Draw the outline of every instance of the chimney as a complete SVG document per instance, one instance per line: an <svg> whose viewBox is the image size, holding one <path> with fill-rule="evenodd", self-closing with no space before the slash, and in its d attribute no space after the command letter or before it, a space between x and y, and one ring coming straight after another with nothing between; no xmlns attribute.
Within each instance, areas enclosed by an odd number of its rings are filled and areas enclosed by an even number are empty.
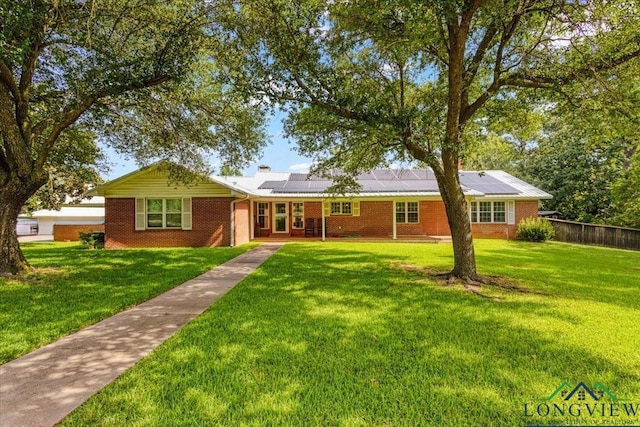
<svg viewBox="0 0 640 427"><path fill-rule="evenodd" d="M259 165L258 168L258 172L271 172L271 167L267 165Z"/></svg>

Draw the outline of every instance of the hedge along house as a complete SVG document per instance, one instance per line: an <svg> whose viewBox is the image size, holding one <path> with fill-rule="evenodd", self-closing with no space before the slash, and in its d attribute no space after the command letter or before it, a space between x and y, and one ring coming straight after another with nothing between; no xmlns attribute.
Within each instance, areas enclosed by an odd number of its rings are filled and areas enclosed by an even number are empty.
<svg viewBox="0 0 640 427"><path fill-rule="evenodd" d="M262 166L254 177L209 177L187 186L170 184L166 171L155 164L119 178L96 189L94 193L105 197L105 247L110 248L172 246L230 246L245 243L257 237L287 238L292 237L354 237L396 239L406 237L449 236L450 232L445 210L433 172L429 170L377 170L358 176L357 181L362 186L359 192L342 196L332 196L326 192L333 182L327 179L298 173L278 173ZM549 194L502 171L460 171L460 180L469 202L474 237L514 238L517 224L521 219L538 215L538 200L552 198Z"/></svg>

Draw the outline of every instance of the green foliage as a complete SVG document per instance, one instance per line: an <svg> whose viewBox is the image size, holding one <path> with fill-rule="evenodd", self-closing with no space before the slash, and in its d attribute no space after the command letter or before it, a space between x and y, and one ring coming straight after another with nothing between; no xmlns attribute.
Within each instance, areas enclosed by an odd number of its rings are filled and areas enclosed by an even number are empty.
<svg viewBox="0 0 640 427"><path fill-rule="evenodd" d="M612 208L613 213L610 224L640 229L640 147L637 147L635 153L629 160L627 167L620 178L611 186Z"/></svg>
<svg viewBox="0 0 640 427"><path fill-rule="evenodd" d="M553 238L554 236L554 231L553 227L549 221L543 218L524 218L519 223L517 227L516 235L518 239L533 242L544 242Z"/></svg>
<svg viewBox="0 0 640 427"><path fill-rule="evenodd" d="M86 246L90 249L100 249L104 248L104 232L93 232L91 231L86 233L84 232L79 232L79 238L82 244Z"/></svg>
<svg viewBox="0 0 640 427"><path fill-rule="evenodd" d="M108 161L97 145L97 134L83 129L84 126L79 125L70 127L60 135L47 160L45 167L49 177L47 184L41 187L37 191L28 201L26 207L28 212L40 209L59 209L63 203L67 203L71 200L80 200L91 187L94 187L104 182L99 173L106 172Z"/></svg>
<svg viewBox="0 0 640 427"><path fill-rule="evenodd" d="M591 128L582 128L574 123L567 123L560 117L550 119L546 126L545 136L529 154L527 171L533 182L553 195L554 199L544 201L545 209L559 211L564 219L586 222L605 222L612 214L611 208L612 200L611 186L624 174L625 165L628 161L628 154L633 145L628 139L621 137L606 141L598 141Z"/></svg>
<svg viewBox="0 0 640 427"><path fill-rule="evenodd" d="M335 168L352 175L392 163L429 165L433 170L444 200L457 253L453 274L470 277L476 274L466 206L456 170L471 144L485 142L472 133L485 131L489 105L494 110L509 111L509 106L531 100L530 108L518 108L513 121L495 121L501 138L525 147L543 119L538 113L549 106L549 100L541 102L532 89L557 92L576 82L591 81L590 90L567 94L567 98L598 92L618 84L618 66L628 63L637 70L640 53L640 16L632 11L637 2L620 4L613 2L552 2L541 0L526 2L427 2L403 1L387 2L265 1L251 0L238 3L229 0L218 11L226 31L220 41L229 57L224 63L234 63L232 70L243 69L243 73L228 72L229 78L243 93L264 95L273 105L288 111L284 131L296 140L301 153L314 159L314 171L326 172Z"/></svg>
<svg viewBox="0 0 640 427"><path fill-rule="evenodd" d="M218 155L222 163L238 168L257 156L266 141L263 128L264 112L253 94L245 94L233 89L221 71L228 68L220 63L219 46L213 37L219 30L215 22L217 2L194 0L139 0L133 3L127 0L45 1L2 0L0 6L0 200L3 209L0 242L0 272L23 270L27 266L15 236L10 233L18 211L26 204L31 208L56 208L69 196L80 198L89 186L99 184L99 174L108 166L97 145L98 140L142 164L166 158L202 173L208 172L206 157Z"/></svg>
<svg viewBox="0 0 640 427"><path fill-rule="evenodd" d="M521 149L537 135L544 118L541 107L549 104L529 88L552 89L587 80L599 71L611 77L611 69L640 54L634 25L640 18L634 13L624 20L619 15L628 12L626 5L579 3L567 9L564 4L536 2L523 9L516 3L497 4L492 2L467 7L449 2L424 3L407 1L388 3L289 1L270 3L248 1L237 7L232 1L219 12L228 34L221 42L236 65L233 69L244 69L244 73L229 73L229 77L245 92L264 94L273 103L289 110L285 131L298 142L301 153L314 158L317 170L336 168L352 173L397 161L420 161L437 166L444 151L452 151L456 157L465 153L466 147L445 129L445 124L453 122L471 139L473 117L491 121L494 131ZM461 59L450 49L456 36L466 49ZM465 83L459 94L449 80L457 72ZM471 27L467 33L454 28L462 19L468 19ZM457 113L449 108L454 100L460 103L461 111ZM592 83L592 94L603 90L602 84ZM572 97L585 96L586 91L575 89ZM568 24L577 34L566 35ZM619 58L623 51L630 57ZM540 39L540 31L549 36Z"/></svg>
<svg viewBox="0 0 640 427"><path fill-rule="evenodd" d="M130 425L373 426L518 426L542 423L523 416L523 403L548 395L562 382L593 384L600 380L619 397L640 397L637 324L640 313L640 253L551 242L542 246L526 242L480 239L475 242L479 265L484 274L497 275L535 292L518 292L484 286L480 290L491 298L482 298L458 286L442 286L422 271L442 271L451 265L452 245L347 242L289 243L223 298L150 355L89 400L61 424L67 426L91 425L112 426ZM560 417L549 422L555 425L571 424L575 419ZM618 421L634 423L622 413ZM597 425L607 423L596 417Z"/></svg>

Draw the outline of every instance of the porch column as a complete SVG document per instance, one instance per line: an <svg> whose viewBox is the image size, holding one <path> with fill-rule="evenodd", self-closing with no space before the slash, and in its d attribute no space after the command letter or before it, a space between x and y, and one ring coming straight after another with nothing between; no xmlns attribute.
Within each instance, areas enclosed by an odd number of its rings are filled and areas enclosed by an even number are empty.
<svg viewBox="0 0 640 427"><path fill-rule="evenodd" d="M397 231L396 212L396 203L394 199L392 202L392 213L393 233L393 240L397 240Z"/></svg>
<svg viewBox="0 0 640 427"><path fill-rule="evenodd" d="M322 216L321 214L322 228L322 239L321 239L324 243L326 236L326 232L325 213L324 204L325 204L324 200L322 201L321 202L321 210Z"/></svg>

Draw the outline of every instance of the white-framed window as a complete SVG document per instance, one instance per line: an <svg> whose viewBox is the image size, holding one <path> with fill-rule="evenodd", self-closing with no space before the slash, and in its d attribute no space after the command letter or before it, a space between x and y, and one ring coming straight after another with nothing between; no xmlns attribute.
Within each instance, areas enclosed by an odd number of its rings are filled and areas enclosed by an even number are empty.
<svg viewBox="0 0 640 427"><path fill-rule="evenodd" d="M351 215L352 213L352 203L350 202L331 202L330 206L331 212L330 210L331 215Z"/></svg>
<svg viewBox="0 0 640 427"><path fill-rule="evenodd" d="M292 228L296 229L300 229L304 228L304 202L292 202Z"/></svg>
<svg viewBox="0 0 640 427"><path fill-rule="evenodd" d="M269 219L269 203L265 202L258 202L258 213L257 218L260 229L268 229L270 224Z"/></svg>
<svg viewBox="0 0 640 427"><path fill-rule="evenodd" d="M168 199L146 199L146 228L181 228L182 224L182 198Z"/></svg>
<svg viewBox="0 0 640 427"><path fill-rule="evenodd" d="M507 223L506 210L506 201L475 201L470 203L470 214L472 223Z"/></svg>
<svg viewBox="0 0 640 427"><path fill-rule="evenodd" d="M175 229L192 230L192 213L191 198L135 198L135 230L158 229Z"/></svg>
<svg viewBox="0 0 640 427"><path fill-rule="evenodd" d="M396 202L396 209L395 213L396 217L396 223L419 223L419 206L418 202Z"/></svg>

